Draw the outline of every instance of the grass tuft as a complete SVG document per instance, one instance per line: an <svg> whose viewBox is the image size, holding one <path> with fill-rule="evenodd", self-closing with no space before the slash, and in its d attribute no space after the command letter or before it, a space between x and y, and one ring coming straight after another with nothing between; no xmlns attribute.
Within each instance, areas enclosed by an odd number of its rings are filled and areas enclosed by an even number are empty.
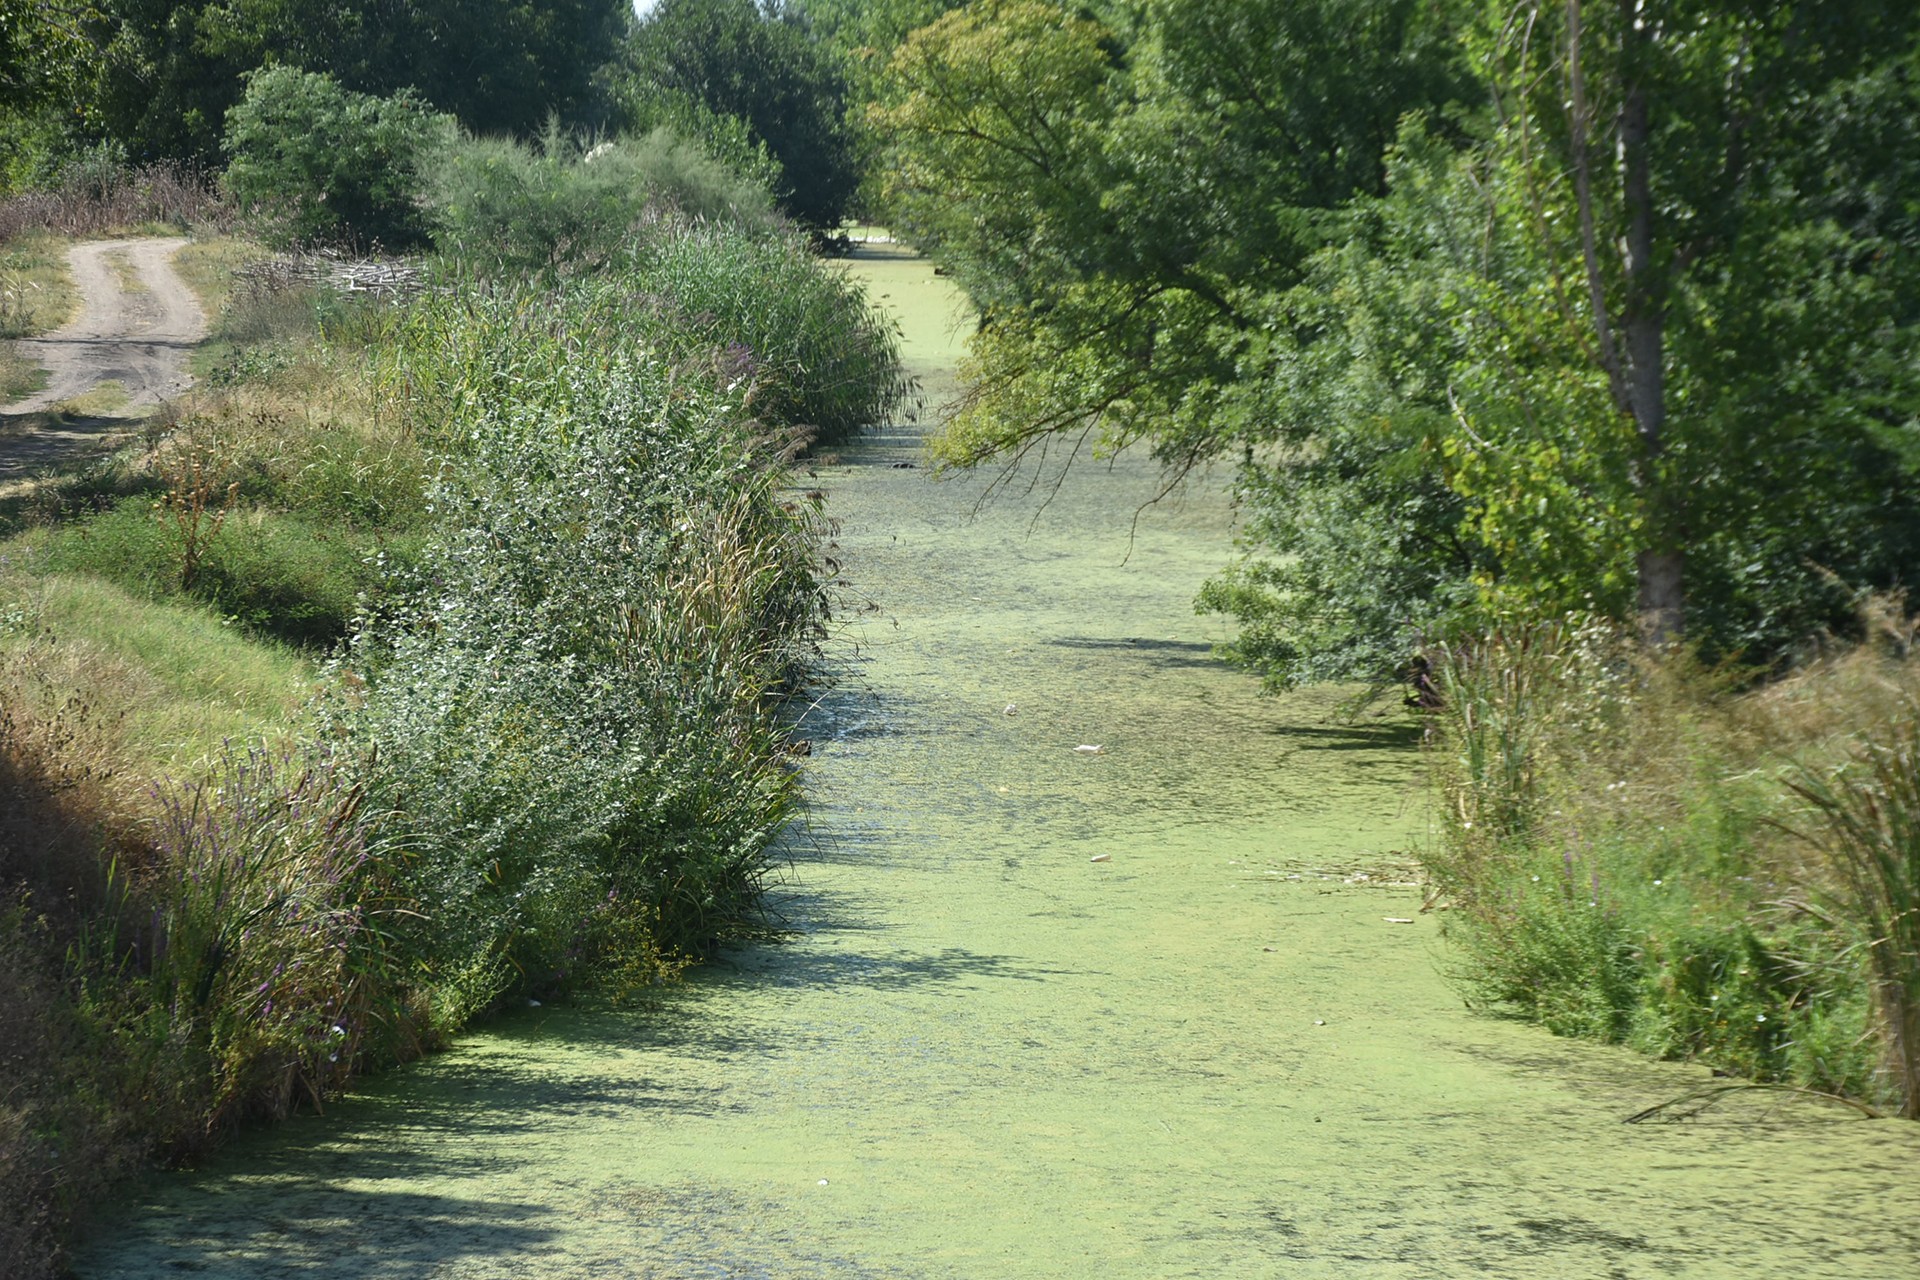
<svg viewBox="0 0 1920 1280"><path fill-rule="evenodd" d="M1656 659L1608 628L1566 620L1490 632L1429 655L1442 704L1431 725L1430 754L1442 804L1441 837L1424 857L1436 891L1450 906L1455 976L1477 1001L1568 1034L1627 1043L1658 1056L1700 1059L1739 1074L1904 1106L1913 1095L1907 1020L1920 1005L1920 915L1920 859L1907 844L1916 828L1911 710L1920 670L1867 648L1836 656L1780 683L1749 690L1738 672L1704 671L1683 655Z"/></svg>

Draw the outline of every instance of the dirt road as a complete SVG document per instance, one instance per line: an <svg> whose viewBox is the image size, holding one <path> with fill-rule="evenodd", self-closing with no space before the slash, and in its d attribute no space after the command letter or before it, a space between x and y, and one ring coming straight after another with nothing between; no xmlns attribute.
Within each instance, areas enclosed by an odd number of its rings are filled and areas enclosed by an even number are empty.
<svg viewBox="0 0 1920 1280"><path fill-rule="evenodd" d="M187 241L182 238L142 238L80 243L69 250L69 260L84 307L76 320L47 336L19 341L17 349L49 370L48 386L28 398L0 407L0 415L40 414L110 382L125 396L111 417L92 417L75 422L33 423L23 433L0 440L0 483L30 473L95 443L123 418L136 416L185 390L192 380L185 367L189 351L206 333L206 320L200 304L172 268L171 258Z"/></svg>

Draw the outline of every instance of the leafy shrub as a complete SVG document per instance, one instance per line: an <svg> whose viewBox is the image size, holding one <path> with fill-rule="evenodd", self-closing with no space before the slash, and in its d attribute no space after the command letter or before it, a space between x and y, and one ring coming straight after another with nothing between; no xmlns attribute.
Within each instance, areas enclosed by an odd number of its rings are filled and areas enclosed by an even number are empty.
<svg viewBox="0 0 1920 1280"><path fill-rule="evenodd" d="M449 385L451 466L434 499L443 521L420 564L418 590L357 640L348 686L366 685L340 713L342 729L374 751L378 792L430 837L411 864L409 889L430 921L435 1007L456 1022L509 990L562 985L613 956L651 955L666 966L751 923L767 846L794 804L771 701L796 668L815 609L806 514L781 502L782 470L746 414L750 385L718 383L711 368L678 366L629 340L613 344L580 299L548 294L423 309L406 337L411 359L441 363L438 386Z"/></svg>
<svg viewBox="0 0 1920 1280"><path fill-rule="evenodd" d="M753 410L769 421L808 428L819 443L837 443L890 416L910 389L900 372L896 330L870 307L857 284L812 257L793 239L751 237L716 228L687 228L651 238L635 246L632 273L607 280L596 290L595 305L628 311L652 309L646 329L677 350L717 349L736 377L759 384Z"/></svg>
<svg viewBox="0 0 1920 1280"><path fill-rule="evenodd" d="M566 263L603 263L649 212L676 211L689 217L769 226L771 214L768 192L662 128L642 138L611 141L587 149L552 130L539 150L511 140L462 138L438 147L424 168L435 243L440 252L486 273L508 274L551 269Z"/></svg>
<svg viewBox="0 0 1920 1280"><path fill-rule="evenodd" d="M251 74L243 100L229 111L224 145L230 159L226 182L238 202L265 215L282 245L313 242L372 244L401 249L425 240L420 210L418 165L426 149L451 128L449 118L433 115L422 101L405 91L385 99L345 90L328 75L278 65Z"/></svg>

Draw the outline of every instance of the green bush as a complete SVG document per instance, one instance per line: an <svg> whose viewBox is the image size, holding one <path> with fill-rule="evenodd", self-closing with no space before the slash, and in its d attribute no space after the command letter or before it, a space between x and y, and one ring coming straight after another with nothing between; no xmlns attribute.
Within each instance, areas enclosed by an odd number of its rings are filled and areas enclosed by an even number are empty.
<svg viewBox="0 0 1920 1280"><path fill-rule="evenodd" d="M278 65L251 74L243 100L228 112L224 146L231 160L225 180L236 200L264 216L279 244L339 243L400 249L424 242L426 232L420 209L418 164L428 148L452 128L450 118L434 115L422 101L405 91L386 99L345 90L328 75Z"/></svg>
<svg viewBox="0 0 1920 1280"><path fill-rule="evenodd" d="M660 972L752 923L768 846L795 804L773 703L800 663L815 610L807 512L782 501L783 472L746 413L747 387L726 387L633 341L613 342L577 295L502 296L421 310L402 340L428 385L451 386L448 472L434 499L442 520L421 562L415 591L360 636L348 660L356 701L339 712L342 729L369 751L377 793L428 836L410 864L409 891L432 924L415 944L431 958L434 1006L455 1022L512 990L543 990L613 966Z"/></svg>
<svg viewBox="0 0 1920 1280"><path fill-rule="evenodd" d="M799 237L723 225L664 220L649 226L598 272L569 275L547 293L496 285L497 295L524 310L566 311L569 339L596 354L642 346L670 359L701 364L712 377L741 390L754 417L778 431L833 444L889 417L911 388L899 365L897 330L871 307L861 290L840 270L813 257ZM544 376L532 366L506 378L493 355L470 345L426 362L412 358L419 335L403 332L413 320L404 320L379 343L384 380L407 387L417 435L436 439L488 396L517 394L518 379ZM443 326L466 303L427 301L410 315Z"/></svg>
<svg viewBox="0 0 1920 1280"><path fill-rule="evenodd" d="M1753 703L1783 696L1771 690L1736 693L1726 678L1694 669L1684 657L1652 659L1605 626L1564 622L1493 631L1430 653L1438 700L1429 738L1443 816L1440 840L1423 855L1430 874L1455 909L1448 915L1455 976L1477 1001L1567 1034L1623 1043L1662 1057L1701 1059L1731 1073L1897 1103L1904 1099L1898 1026L1876 965L1904 952L1895 911L1875 918L1863 884L1831 869L1848 866L1844 848L1812 862L1788 831L1793 779L1824 802L1846 804L1826 776L1788 767L1793 754L1849 733L1869 735L1896 680L1878 679L1855 688L1815 671L1808 702L1836 701L1833 719L1811 717L1805 708L1754 723Z"/></svg>
<svg viewBox="0 0 1920 1280"><path fill-rule="evenodd" d="M769 422L807 428L818 443L840 442L891 416L910 388L899 367L897 331L871 308L858 285L813 257L794 239L745 236L718 228L687 228L650 238L635 245L632 273L603 281L594 292L595 308L652 314L645 329L676 351L716 350L730 380L757 384L753 411Z"/></svg>
<svg viewBox="0 0 1920 1280"><path fill-rule="evenodd" d="M687 217L770 226L772 204L765 189L663 129L638 139L621 139L586 148L552 130L538 149L511 140L460 138L438 147L424 165L435 247L445 256L489 274L509 275L553 269L564 264L598 264L613 254L648 214L675 211Z"/></svg>

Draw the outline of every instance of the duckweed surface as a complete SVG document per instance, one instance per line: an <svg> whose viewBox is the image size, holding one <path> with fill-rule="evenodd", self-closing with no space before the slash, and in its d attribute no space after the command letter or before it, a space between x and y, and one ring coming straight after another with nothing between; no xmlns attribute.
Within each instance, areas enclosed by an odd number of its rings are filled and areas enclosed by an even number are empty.
<svg viewBox="0 0 1920 1280"><path fill-rule="evenodd" d="M1141 460L1025 474L977 510L988 476L931 482L905 426L815 467L838 526L843 621L829 682L808 718L815 808L777 893L792 939L740 950L640 1009L531 1008L317 1116L251 1136L197 1174L160 1177L97 1224L80 1276L981 1278L1070 1277L1909 1277L1920 1273L1919 1128L1773 1093L1739 1094L1688 1123L1622 1124L1623 1117L1705 1083L1704 1072L1565 1041L1471 1012L1438 976L1447 953L1404 868L1421 812L1413 731L1395 714L1346 720L1329 692L1272 701L1208 657L1212 623L1192 615L1191 594L1228 547L1225 503L1203 484L1134 518L1156 477ZM943 282L907 256L869 249L856 267L908 326L908 347L936 393L958 315Z"/></svg>

